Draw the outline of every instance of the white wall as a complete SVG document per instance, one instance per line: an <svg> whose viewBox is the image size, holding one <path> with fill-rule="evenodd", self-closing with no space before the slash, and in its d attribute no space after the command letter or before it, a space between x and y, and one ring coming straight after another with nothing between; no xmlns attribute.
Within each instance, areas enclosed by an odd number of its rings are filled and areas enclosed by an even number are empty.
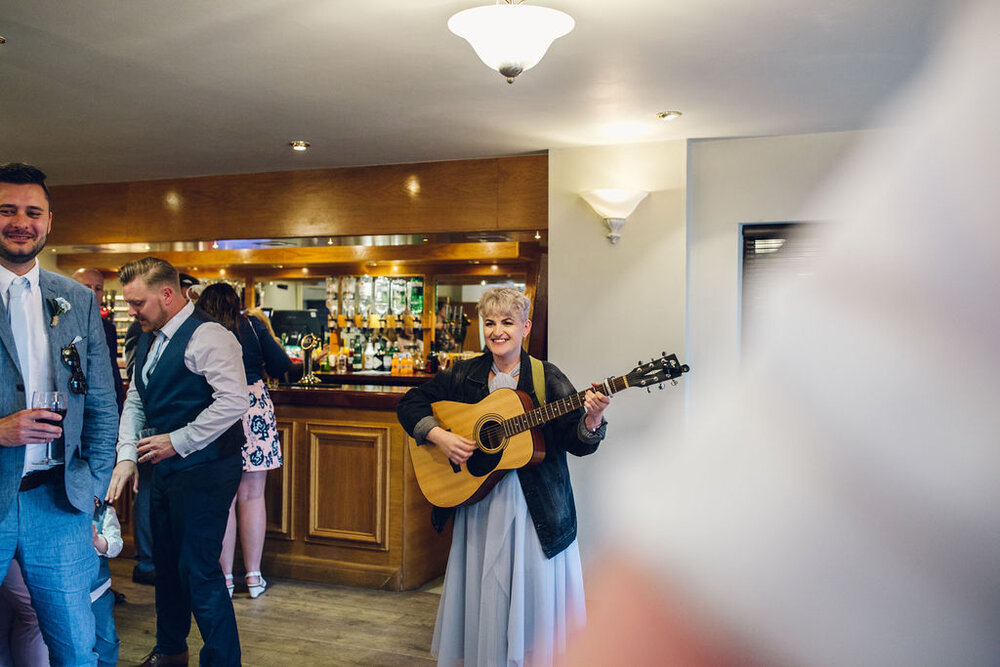
<svg viewBox="0 0 1000 667"><path fill-rule="evenodd" d="M856 132L833 133L742 139L693 141L689 143L687 196L688 202L687 348L686 356L693 370L685 382L689 409L712 392L712 386L731 377L739 362L739 277L741 257L740 223L822 220L829 215L825 210L808 209L819 186L825 183L845 154L864 133Z"/></svg>
<svg viewBox="0 0 1000 667"><path fill-rule="evenodd" d="M266 308L271 308L277 310L296 310L301 309L301 304L300 285L295 281L271 281L264 284L261 302L261 307ZM281 289L278 285L285 285L288 289Z"/></svg>
<svg viewBox="0 0 1000 667"><path fill-rule="evenodd" d="M549 356L579 388L592 380L625 373L638 361L664 350L675 353L693 367L680 386L649 395L636 388L617 394L609 411L609 436L596 456L570 460L580 526L580 543L586 569L597 554L600 535L601 482L622 466L632 465L649 448L670 447L682 434L686 410L711 391L713 382L723 382L739 364L739 280L741 223L822 220L828 212L809 207L815 193L863 133L847 132L762 138L662 143L574 149L554 149L549 152ZM652 191L626 223L619 244L612 246L604 237L607 228L577 193L595 187L628 187Z"/></svg>
<svg viewBox="0 0 1000 667"><path fill-rule="evenodd" d="M676 141L663 143L575 149L554 149L549 152L549 357L580 389L592 381L629 372L639 360L667 351L683 355L685 302L685 142ZM599 536L595 526L597 512L596 481L620 463L634 460L647 447L661 447L672 424L680 421L683 414L683 392L668 386L664 392L630 389L616 395L608 412L609 436L596 455L570 461L580 523L580 542L584 561L593 556ZM579 191L603 187L636 188L652 192L627 221L617 246L605 239L607 229L599 217L579 196Z"/></svg>

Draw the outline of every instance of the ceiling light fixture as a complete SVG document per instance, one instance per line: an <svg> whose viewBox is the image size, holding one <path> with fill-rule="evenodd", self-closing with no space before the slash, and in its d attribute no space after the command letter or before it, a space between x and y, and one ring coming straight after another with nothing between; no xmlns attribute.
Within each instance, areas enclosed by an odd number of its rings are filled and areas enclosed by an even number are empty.
<svg viewBox="0 0 1000 667"><path fill-rule="evenodd" d="M297 151L305 151L310 148L310 142L300 140L290 141L288 145L294 150Z"/></svg>
<svg viewBox="0 0 1000 667"><path fill-rule="evenodd" d="M682 116L682 112L674 110L667 111L662 111L657 113L656 116L659 119L668 121L673 120Z"/></svg>
<svg viewBox="0 0 1000 667"><path fill-rule="evenodd" d="M468 9L455 14L448 20L448 27L452 32L468 41L484 64L500 73L510 84L520 74L538 63L554 40L569 33L575 26L575 20L563 11L521 4L524 0L497 0L496 4Z"/></svg>

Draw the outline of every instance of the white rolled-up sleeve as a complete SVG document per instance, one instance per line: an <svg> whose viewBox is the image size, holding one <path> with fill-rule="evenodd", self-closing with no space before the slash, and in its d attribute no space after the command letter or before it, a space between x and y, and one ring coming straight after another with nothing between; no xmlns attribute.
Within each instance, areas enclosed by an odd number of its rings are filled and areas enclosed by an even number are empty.
<svg viewBox="0 0 1000 667"><path fill-rule="evenodd" d="M132 381L127 392L120 419L117 449L117 463L126 460L137 461L137 444L138 434L145 424L144 407L135 382Z"/></svg>

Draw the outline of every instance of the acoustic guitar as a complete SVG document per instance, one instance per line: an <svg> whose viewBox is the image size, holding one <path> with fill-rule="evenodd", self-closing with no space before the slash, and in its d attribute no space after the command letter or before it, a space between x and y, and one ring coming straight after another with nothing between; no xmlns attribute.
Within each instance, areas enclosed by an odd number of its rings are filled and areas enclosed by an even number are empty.
<svg viewBox="0 0 1000 667"><path fill-rule="evenodd" d="M460 465L453 464L440 449L431 443L419 445L410 437L409 448L412 462L420 489L429 502L440 507L453 507L476 502L482 499L508 471L540 463L545 457L544 440L538 426L583 406L586 392L593 390L608 396L631 387L651 387L668 381L676 385L676 378L689 371L689 366L680 363L674 354L668 355L664 352L661 357L637 366L628 374L607 380L587 389L536 408L528 393L506 388L498 389L479 402L474 404L451 401L437 401L430 406L441 427L475 441L476 449L468 460Z"/></svg>

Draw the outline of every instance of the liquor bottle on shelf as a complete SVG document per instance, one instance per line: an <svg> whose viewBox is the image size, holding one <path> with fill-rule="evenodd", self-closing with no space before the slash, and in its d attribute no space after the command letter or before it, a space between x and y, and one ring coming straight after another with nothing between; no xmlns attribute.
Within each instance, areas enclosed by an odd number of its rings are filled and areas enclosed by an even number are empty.
<svg viewBox="0 0 1000 667"><path fill-rule="evenodd" d="M326 305L331 319L335 319L339 312L339 291L340 281L339 277L326 277Z"/></svg>
<svg viewBox="0 0 1000 667"><path fill-rule="evenodd" d="M407 300L408 283L406 279L396 278L391 281L391 290L390 309L391 313L397 316L401 314L406 310Z"/></svg>
<svg viewBox="0 0 1000 667"><path fill-rule="evenodd" d="M373 276L365 275L359 277L357 283L357 313L366 318L369 313L373 312Z"/></svg>
<svg viewBox="0 0 1000 667"><path fill-rule="evenodd" d="M359 372L363 370L364 366L363 344L359 338L355 344L352 362L352 370L355 372Z"/></svg>
<svg viewBox="0 0 1000 667"><path fill-rule="evenodd" d="M393 356L391 344L387 341L383 344L382 357L382 371L390 371L392 367L392 362Z"/></svg>
<svg viewBox="0 0 1000 667"><path fill-rule="evenodd" d="M381 346L382 338L373 336L372 341L373 349L373 353L371 370L376 371L381 371L383 363L383 350Z"/></svg>
<svg viewBox="0 0 1000 667"><path fill-rule="evenodd" d="M423 311L423 279L414 277L409 280L408 306L411 312L418 317Z"/></svg>
<svg viewBox="0 0 1000 667"><path fill-rule="evenodd" d="M352 276L343 276L341 279L341 293L340 313L337 315L343 315L345 320L352 319L356 313L356 279ZM338 323L342 328L346 324L340 324L340 319L338 316Z"/></svg>
<svg viewBox="0 0 1000 667"><path fill-rule="evenodd" d="M373 299L374 303L374 313L384 317L390 310L390 281L388 277L384 276L379 276L374 279L374 295Z"/></svg>

